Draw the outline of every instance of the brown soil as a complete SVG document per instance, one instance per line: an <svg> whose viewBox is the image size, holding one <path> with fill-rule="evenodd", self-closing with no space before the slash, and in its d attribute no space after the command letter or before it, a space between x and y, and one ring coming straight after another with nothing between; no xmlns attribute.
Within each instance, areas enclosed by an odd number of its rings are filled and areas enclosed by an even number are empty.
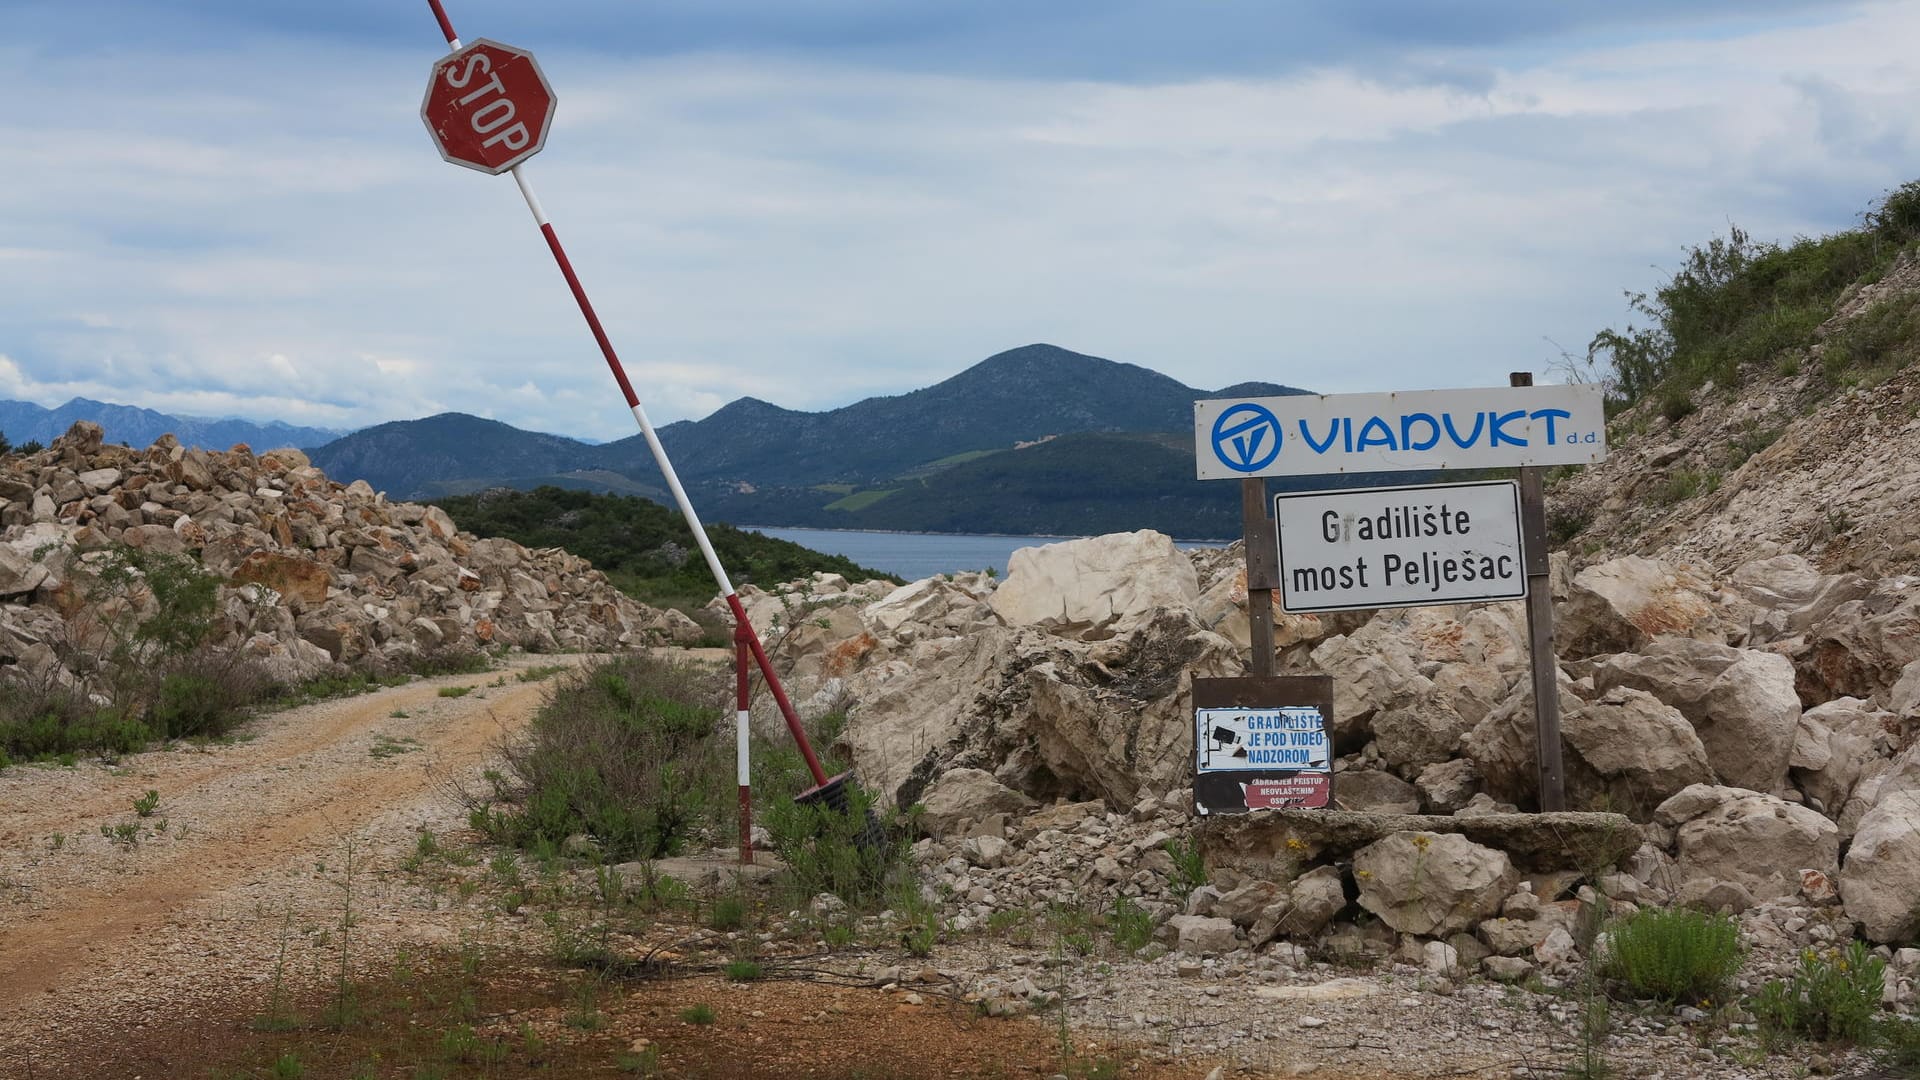
<svg viewBox="0 0 1920 1080"><path fill-rule="evenodd" d="M477 779L498 739L521 728L541 703L546 683L520 683L512 670L438 678L258 719L244 742L206 747L182 746L74 768L15 767L0 775L0 1078L259 1076L284 1052L297 1053L311 1076L350 1076L378 1056L377 1075L568 1075L613 1071L647 1039L663 1075L691 1077L846 1077L1051 1076L1077 1061L1082 1074L1112 1055L1129 1077L1202 1077L1212 1064L1150 1065L1114 1048L1078 1047L1083 1058L1063 1058L1057 1030L1036 1019L989 1019L929 988L914 1005L904 992L786 978L736 985L713 977L605 984L597 1001L605 1026L589 1033L573 1026L583 974L544 960L541 929L447 894L429 875L402 871L423 833L458 834L465 815L451 790ZM343 916L351 912L349 962L366 1014L343 1037L321 1022L339 971ZM464 1022L506 1047L505 1058L474 1069L438 1042ZM433 1011L456 1000L462 947L490 957L468 994L468 1014ZM298 1022L290 1032L257 1031L278 994ZM679 1019L690 1003L711 1003L716 1022L698 1026ZM524 1022L539 1034L540 1052L525 1053L517 1036ZM149 790L160 794L151 816L136 815L133 803ZM132 842L101 834L131 825Z"/></svg>

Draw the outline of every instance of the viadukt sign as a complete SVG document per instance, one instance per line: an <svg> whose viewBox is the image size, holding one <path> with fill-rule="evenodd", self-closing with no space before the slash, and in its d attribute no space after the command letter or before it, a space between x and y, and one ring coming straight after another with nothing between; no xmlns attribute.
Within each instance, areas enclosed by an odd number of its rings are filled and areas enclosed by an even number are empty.
<svg viewBox="0 0 1920 1080"><path fill-rule="evenodd" d="M1600 387L1575 385L1337 395L1298 395L1265 398L1201 400L1195 403L1197 478L1212 479L1594 463L1605 456L1604 411Z"/></svg>

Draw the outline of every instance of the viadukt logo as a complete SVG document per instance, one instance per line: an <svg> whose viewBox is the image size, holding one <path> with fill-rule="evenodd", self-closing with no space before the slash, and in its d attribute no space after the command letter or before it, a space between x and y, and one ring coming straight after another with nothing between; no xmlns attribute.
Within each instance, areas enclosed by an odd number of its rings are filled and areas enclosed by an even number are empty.
<svg viewBox="0 0 1920 1080"><path fill-rule="evenodd" d="M1225 410L1216 420L1211 431L1211 444L1217 459L1228 468L1238 472L1253 473L1267 467L1277 458L1281 450L1283 437L1280 423L1273 413L1259 404L1241 403Z"/></svg>

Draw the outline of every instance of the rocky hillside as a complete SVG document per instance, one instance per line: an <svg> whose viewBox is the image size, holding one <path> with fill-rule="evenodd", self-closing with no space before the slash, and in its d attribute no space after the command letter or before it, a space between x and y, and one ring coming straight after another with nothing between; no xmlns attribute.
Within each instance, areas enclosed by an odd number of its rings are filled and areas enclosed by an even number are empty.
<svg viewBox="0 0 1920 1080"><path fill-rule="evenodd" d="M530 550L508 540L474 538L436 507L389 502L364 483L333 483L298 450L211 452L185 448L167 436L142 451L104 444L100 426L80 422L44 452L0 458L0 682L10 673L39 685L81 685L103 646L99 628L136 623L159 587L141 588L136 574L113 578L114 569L134 565L115 553L181 557L219 583L210 646L240 650L275 679L292 683L338 664L390 662L443 647L601 650L698 633L690 619L641 607L614 589L587 562L557 549Z"/></svg>
<svg viewBox="0 0 1920 1080"><path fill-rule="evenodd" d="M1336 806L1361 816L1307 812L1214 821L1199 832L1210 859L1257 886L1207 929L1215 950L1263 945L1288 934L1286 882L1344 881L1344 896L1383 919L1418 953L1427 938L1462 954L1562 967L1579 959L1563 926L1538 914L1583 884L1630 903L1689 903L1740 913L1771 942L1831 941L1837 918L1879 942L1905 943L1920 931L1920 747L1920 598L1911 579L1825 573L1797 554L1751 559L1726 575L1631 555L1576 569L1557 555L1554 576L1569 805L1587 815L1517 816L1537 803L1524 609L1516 603L1274 618L1280 671L1330 673L1335 679ZM887 593L824 576L748 602L775 631L796 698L813 710L847 709L844 737L862 778L899 803L924 802L951 852L963 837L1004 829L1032 804L1081 799L1152 817L1162 805L1186 806L1192 756L1191 678L1243 673L1248 639L1245 582L1238 551L1182 553L1161 535L1138 532L1022 550L1002 583L976 576L921 581ZM1156 845L1107 850L1080 866L1128 896ZM1443 886L1405 840L1412 832L1450 837L1446 903L1419 901ZM1506 896L1521 879L1535 883L1525 916ZM990 912L962 902L958 912L979 920ZM1315 895L1322 914L1344 906Z"/></svg>
<svg viewBox="0 0 1920 1080"><path fill-rule="evenodd" d="M1667 381L1646 391L1610 424L1610 459L1568 475L1548 491L1555 534L1580 563L1626 553L1655 554L1724 575L1748 560L1776 554L1803 555L1827 572L1857 572L1876 577L1912 571L1920 560L1920 505L1913 462L1920 458L1920 371L1910 364L1920 353L1920 251L1907 245L1883 267L1875 264L1841 287L1800 301L1805 335L1783 332L1740 363L1694 385L1677 354ZM1761 258L1808 257L1873 235L1871 229L1794 245ZM1788 308L1793 298L1759 297L1728 300L1743 319L1764 318L1772 301ZM1716 287L1723 293L1739 292L1741 273ZM1909 194L1920 203L1920 191L1901 190L1887 207Z"/></svg>

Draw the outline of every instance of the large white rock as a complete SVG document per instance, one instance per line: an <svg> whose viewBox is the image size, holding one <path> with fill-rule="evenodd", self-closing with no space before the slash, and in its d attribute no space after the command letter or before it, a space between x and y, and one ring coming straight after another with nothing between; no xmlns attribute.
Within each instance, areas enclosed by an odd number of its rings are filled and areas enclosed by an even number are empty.
<svg viewBox="0 0 1920 1080"><path fill-rule="evenodd" d="M1108 535L1016 550L1010 560L1007 579L992 593L992 609L1011 625L1082 625L1120 629L1140 625L1161 610L1193 611L1200 594L1198 581L1192 562L1165 534L1144 530L1132 533Z"/></svg>
<svg viewBox="0 0 1920 1080"><path fill-rule="evenodd" d="M1595 687L1603 691L1622 686L1647 691L1679 711L1692 723L1720 782L1772 794L1782 790L1799 727L1801 711L1792 662L1776 653L1671 637L1650 642L1643 653L1614 655L1594 671Z"/></svg>
<svg viewBox="0 0 1920 1080"><path fill-rule="evenodd" d="M1574 577L1567 597L1556 612L1556 646L1562 656L1581 657L1639 649L1656 636L1666 634L1717 639L1721 637L1708 584L1692 572L1639 556L1630 555L1585 568Z"/></svg>
<svg viewBox="0 0 1920 1080"><path fill-rule="evenodd" d="M1400 831L1356 851L1353 862L1360 904L1398 932L1427 936L1441 936L1468 929L1496 912L1519 878L1506 853L1479 845L1460 835Z"/></svg>
<svg viewBox="0 0 1920 1080"><path fill-rule="evenodd" d="M1699 737L1679 712L1643 691L1618 686L1589 701L1581 696L1581 687L1561 673L1559 684L1565 787L1569 809L1610 810L1643 821L1663 799L1687 786L1710 781L1713 775ZM1510 698L1462 738L1462 749L1475 764L1489 794L1520 805L1538 805L1537 737L1531 683L1522 683Z"/></svg>
<svg viewBox="0 0 1920 1080"><path fill-rule="evenodd" d="M1839 878L1839 887L1848 917L1860 922L1866 937L1881 943L1909 943L1920 930L1920 786L1907 786L1882 794L1878 802L1860 821Z"/></svg>
<svg viewBox="0 0 1920 1080"><path fill-rule="evenodd" d="M1812 869L1832 877L1839 873L1838 857L1839 835L1837 825L1814 811L1769 795L1732 787L1699 784L1688 787L1661 804L1656 813L1656 822L1675 828L1676 872L1681 880L1710 879L1740 884L1757 901L1798 895L1802 870Z"/></svg>
<svg viewBox="0 0 1920 1080"><path fill-rule="evenodd" d="M930 784L921 800L924 810L920 820L921 826L933 837L946 837L967 820L977 821L997 813L1021 815L1035 808L1033 800L1001 784L988 772L975 768L954 768L946 771Z"/></svg>

